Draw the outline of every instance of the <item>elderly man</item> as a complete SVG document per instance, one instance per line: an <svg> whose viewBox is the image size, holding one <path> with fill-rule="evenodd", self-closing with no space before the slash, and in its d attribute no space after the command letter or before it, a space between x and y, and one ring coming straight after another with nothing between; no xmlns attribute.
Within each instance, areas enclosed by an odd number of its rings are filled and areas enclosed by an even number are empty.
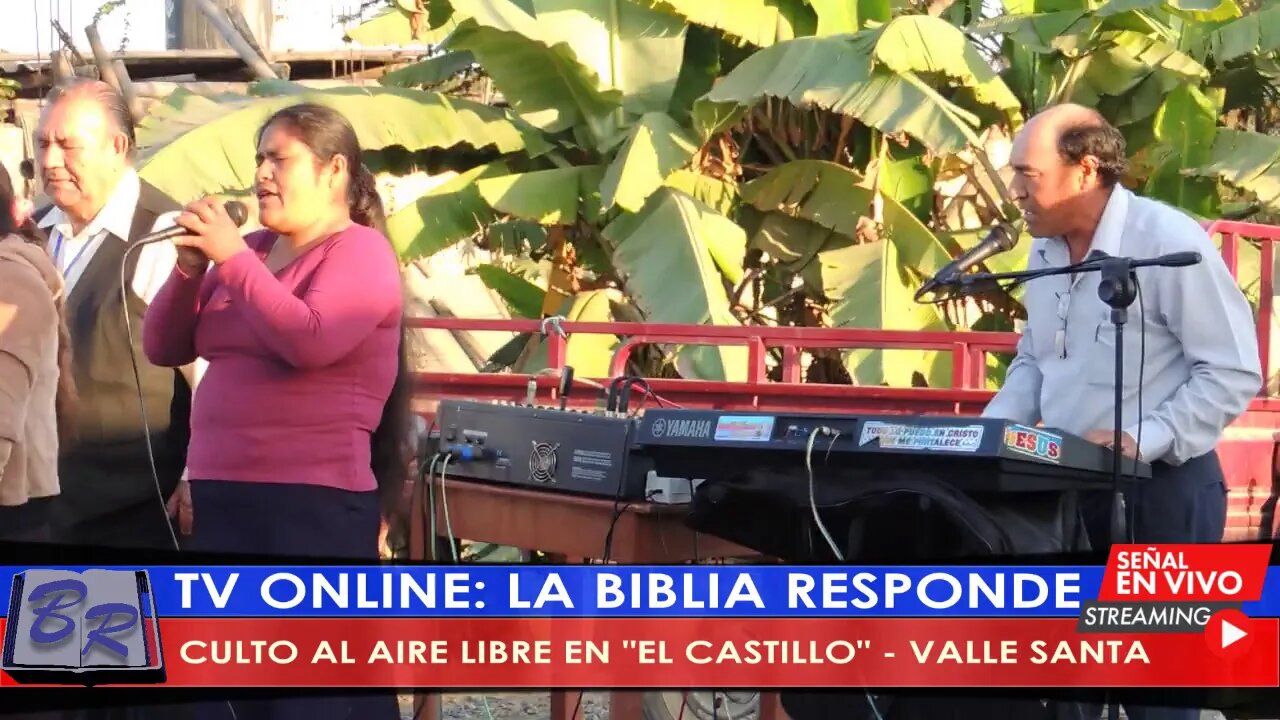
<svg viewBox="0 0 1280 720"><path fill-rule="evenodd" d="M1153 478L1127 494L1130 533L1135 542L1220 542L1226 522L1226 485L1215 447L1226 427L1242 414L1263 383L1251 309L1204 230L1192 218L1169 206L1137 196L1119 184L1126 160L1123 137L1095 111L1075 105L1053 106L1030 120L1015 140L1011 162L1015 174L1012 189L1034 239L1028 255L1030 270L1080 262L1096 249L1109 255L1142 258L1183 251L1199 251L1203 262L1190 267L1138 269L1139 297L1130 310L1124 341L1122 453L1151 462ZM1098 272L1038 278L1027 283L1024 301L1029 316L1004 385L983 414L1029 424L1040 422L1110 447L1113 441L1115 327L1110 322L1110 308L1098 298ZM1108 498L1086 500L1086 523L1094 546L1130 539L1108 537ZM1131 707L1129 718L1198 717L1198 711ZM1145 338L1145 367L1139 356Z"/></svg>
<svg viewBox="0 0 1280 720"><path fill-rule="evenodd" d="M171 271L177 256L171 243L153 243L129 254L125 268L129 278L127 307L121 300L121 269L129 243L158 228L171 225L180 205L140 178L131 164L136 145L132 119L123 98L106 82L82 80L60 88L48 99L35 135L37 175L54 207L36 214L37 225L48 234L50 251L65 279L79 417L76 443L62 451L59 472L62 493L54 512L55 540L76 545L175 549L176 541L161 500L174 494L185 465L191 383L186 375L147 364L141 353L142 311ZM144 424L139 401L139 384L148 415ZM135 384L134 358L141 381Z"/></svg>

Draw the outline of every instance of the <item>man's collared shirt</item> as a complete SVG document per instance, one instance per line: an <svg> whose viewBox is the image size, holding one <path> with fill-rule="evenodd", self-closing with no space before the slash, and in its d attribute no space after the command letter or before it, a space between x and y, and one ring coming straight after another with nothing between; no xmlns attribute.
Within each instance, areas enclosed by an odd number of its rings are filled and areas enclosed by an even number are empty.
<svg viewBox="0 0 1280 720"><path fill-rule="evenodd" d="M63 275L65 283L64 296L69 298L77 282L99 248L106 242L121 242L129 239L141 190L141 181L136 171L131 168L124 173L107 202L90 223L78 234L73 231L70 220L61 209L55 206L39 220L38 225L49 232L49 250L55 265ZM176 248L169 241L147 244L137 251L138 259L131 282L132 290L149 306L172 272L177 260ZM169 212L160 215L152 226L151 233L174 226L178 212ZM187 376L194 389L208 363L199 358Z"/></svg>
<svg viewBox="0 0 1280 720"><path fill-rule="evenodd" d="M1145 258L1181 251L1198 251L1203 261L1193 266L1140 268L1135 271L1139 287L1138 299L1129 307L1123 334L1123 430L1136 440L1143 460L1180 464L1214 449L1226 427L1242 414L1263 385L1253 312L1210 239L1196 221L1172 207L1136 195L1117 184L1101 217L1091 248L1113 256ZM1004 384L982 415L1056 428L1078 435L1114 428L1115 332L1110 309L1098 296L1099 272L1037 278L1027 283L1023 303L1029 315ZM1062 238L1036 238L1030 248L1028 270L1069 265L1068 247ZM1142 406L1139 418L1139 383Z"/></svg>
<svg viewBox="0 0 1280 720"><path fill-rule="evenodd" d="M64 276L68 297L97 250L112 236L112 242L128 241L141 188L140 179L135 170L130 169L125 172L108 201L90 223L78 234L74 233L71 223L63 211L55 206L39 220L38 225L49 232L49 249L55 264ZM170 242L151 243L138 251L138 260L130 286L148 306L170 274L176 261L176 250ZM151 231L166 229L173 226L178 213L171 212L159 215Z"/></svg>

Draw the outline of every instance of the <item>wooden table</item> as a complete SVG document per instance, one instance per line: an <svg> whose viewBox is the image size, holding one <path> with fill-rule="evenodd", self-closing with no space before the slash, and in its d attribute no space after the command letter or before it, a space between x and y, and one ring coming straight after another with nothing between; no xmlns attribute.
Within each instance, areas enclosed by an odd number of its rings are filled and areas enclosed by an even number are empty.
<svg viewBox="0 0 1280 720"><path fill-rule="evenodd" d="M618 563L673 564L712 558L759 558L758 553L720 539L693 532L682 524L683 508L650 503L620 504L620 515L612 500L594 499L449 478L443 481L435 479L435 538L429 538L431 514L425 487L414 487L411 495L410 556L412 560L427 560L433 544L440 558L449 557L449 541L445 535L446 511L453 538L546 552L556 562L579 562L604 556L605 537L614 526L609 559ZM610 720L639 720L642 716L643 692L615 691L610 694ZM551 690L551 720L579 720L581 692ZM437 720L441 710L439 693L415 694L415 720ZM775 693L760 693L760 720L785 718Z"/></svg>

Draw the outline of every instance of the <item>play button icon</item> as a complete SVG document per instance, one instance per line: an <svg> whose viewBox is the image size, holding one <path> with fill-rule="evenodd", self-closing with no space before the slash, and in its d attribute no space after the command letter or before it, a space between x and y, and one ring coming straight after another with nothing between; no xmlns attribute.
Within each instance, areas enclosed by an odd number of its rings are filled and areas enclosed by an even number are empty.
<svg viewBox="0 0 1280 720"><path fill-rule="evenodd" d="M1236 627L1225 619L1221 621L1222 625L1222 646L1224 649L1247 636L1246 632Z"/></svg>
<svg viewBox="0 0 1280 720"><path fill-rule="evenodd" d="M1214 614L1209 620L1205 628L1205 638L1213 652L1221 656L1235 656L1243 653L1252 642L1251 620L1239 610L1227 609Z"/></svg>

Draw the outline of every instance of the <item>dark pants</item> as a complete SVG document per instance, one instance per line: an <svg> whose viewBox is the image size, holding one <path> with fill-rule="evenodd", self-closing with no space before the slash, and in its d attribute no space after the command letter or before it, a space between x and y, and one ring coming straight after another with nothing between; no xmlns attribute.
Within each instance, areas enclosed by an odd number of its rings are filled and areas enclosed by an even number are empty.
<svg viewBox="0 0 1280 720"><path fill-rule="evenodd" d="M31 543L49 543L51 539L50 516L51 509L57 497L50 497L30 499L22 505L12 506L0 506L0 541Z"/></svg>
<svg viewBox="0 0 1280 720"><path fill-rule="evenodd" d="M191 486L193 515L192 534L184 549L197 552L318 557L357 561L377 560L381 514L376 492L354 493L320 486L219 481L192 479ZM400 716L394 689L372 695L295 697L266 700L230 700L237 720L398 720ZM226 702L202 704L197 713L198 720L234 720Z"/></svg>
<svg viewBox="0 0 1280 720"><path fill-rule="evenodd" d="M176 550L175 544L176 530L171 534L172 524L167 515L166 509L158 495L147 501L91 517L84 517L74 513L65 501L55 504L53 511L53 532L55 542L91 548L134 548L154 550Z"/></svg>
<svg viewBox="0 0 1280 720"><path fill-rule="evenodd" d="M1227 509L1227 489L1225 479L1216 450L1177 466L1159 462L1152 463L1152 479L1125 493L1127 517L1134 543L1220 543L1225 533ZM1082 509L1087 530L1095 550L1102 550L1112 542L1128 543L1129 537L1110 539L1110 492L1082 498ZM1199 720L1199 709L1136 706L1125 701L1124 693L1116 693L1130 720Z"/></svg>

